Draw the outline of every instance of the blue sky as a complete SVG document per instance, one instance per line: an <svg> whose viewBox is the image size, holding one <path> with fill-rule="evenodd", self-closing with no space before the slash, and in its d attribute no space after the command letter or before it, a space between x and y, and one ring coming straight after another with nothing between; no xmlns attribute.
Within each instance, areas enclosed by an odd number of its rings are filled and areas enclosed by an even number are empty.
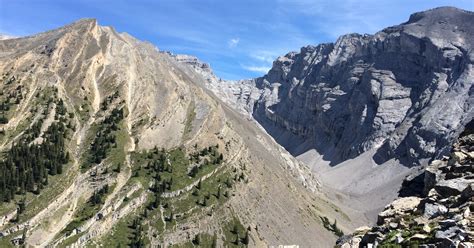
<svg viewBox="0 0 474 248"><path fill-rule="evenodd" d="M141 40L152 42L161 50L194 55L209 63L218 76L227 79L240 79L261 76L270 68L273 60L277 57L306 45L335 41L339 35L352 32L365 33L373 33L385 27L405 22L411 13L439 6L454 6L469 10L474 10L474 0L333 0L329 1L315 0L281 0L269 1L247 0L224 0L220 1L204 0L161 0L157 1L145 0L124 1L118 0L48 0L0 0L0 33L21 36L32 34L62 26L84 17L92 17L98 19L99 25L111 25L121 32L127 32Z"/></svg>

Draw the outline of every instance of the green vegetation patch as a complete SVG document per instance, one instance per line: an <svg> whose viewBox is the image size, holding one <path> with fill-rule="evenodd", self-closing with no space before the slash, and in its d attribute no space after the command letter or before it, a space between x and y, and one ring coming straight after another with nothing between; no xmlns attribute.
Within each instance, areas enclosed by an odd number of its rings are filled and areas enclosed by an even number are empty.
<svg viewBox="0 0 474 248"><path fill-rule="evenodd" d="M83 162L82 169L85 170L89 168L94 164L99 164L109 155L110 151L114 148L118 148L117 140L117 136L122 126L122 133L123 131L123 124L124 123L120 124L124 117L124 113L123 108L112 110L110 115L105 118L100 124L96 124L92 126L89 133L94 136L86 154L85 162ZM123 132L120 136L123 141Z"/></svg>
<svg viewBox="0 0 474 248"><path fill-rule="evenodd" d="M213 235L206 233L199 233L194 236L192 240L182 244L175 244L170 246L170 247L175 248L190 248L197 247L216 248L217 246L217 235Z"/></svg>
<svg viewBox="0 0 474 248"><path fill-rule="evenodd" d="M225 225L223 226L224 240L224 247L244 247L248 246L249 242L249 230L244 227L238 218L234 216L232 220Z"/></svg>
<svg viewBox="0 0 474 248"><path fill-rule="evenodd" d="M337 226L337 222L336 218L332 224L331 224L328 218L324 216L320 217L320 218L322 222L324 227L328 230L332 232L337 236L340 237L344 235L343 231Z"/></svg>
<svg viewBox="0 0 474 248"><path fill-rule="evenodd" d="M75 217L73 221L68 224L61 232L62 233L68 235L83 224L87 220L95 216L101 208L104 203L106 196L112 191L107 184L99 190L94 192L87 202L75 213Z"/></svg>
<svg viewBox="0 0 474 248"><path fill-rule="evenodd" d="M193 100L189 105L187 110L187 114L186 118L184 131L183 136L183 140L186 140L191 132L192 132L193 127L192 124L195 119L196 115L195 108L195 104Z"/></svg>
<svg viewBox="0 0 474 248"><path fill-rule="evenodd" d="M25 195L27 191L38 195L42 189L48 184L48 175L52 176L63 173L63 166L70 161L70 157L69 153L66 149L65 145L68 134L68 128L64 125L66 110L56 111L56 119L41 136L41 142L37 143L32 142L41 135L42 119L33 124L12 146L10 150L2 154L3 159L0 162L0 199L7 202L15 198L15 194ZM64 108L62 100L58 100L56 104L58 109Z"/></svg>

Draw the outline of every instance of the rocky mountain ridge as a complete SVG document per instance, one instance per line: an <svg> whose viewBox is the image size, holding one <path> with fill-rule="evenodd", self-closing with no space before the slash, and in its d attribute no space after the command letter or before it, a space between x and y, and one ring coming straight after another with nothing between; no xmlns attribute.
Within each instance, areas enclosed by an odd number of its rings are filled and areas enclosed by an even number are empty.
<svg viewBox="0 0 474 248"><path fill-rule="evenodd" d="M281 139L280 143L297 156L312 148L322 155L334 165L373 149L377 150L373 158L379 165L394 157L406 166L416 165L425 159L434 159L446 154L450 143L460 132L461 127L473 118L472 103L472 65L474 57L472 40L474 16L472 12L449 7L442 7L411 15L406 23L387 28L373 35L350 34L341 36L336 42L303 47L300 52L292 52L277 59L269 73L260 78L228 83L234 88L240 84L243 91L233 90L233 96L227 99L240 108L245 109L271 133L275 126L304 139L299 144ZM278 140L279 133L272 134Z"/></svg>

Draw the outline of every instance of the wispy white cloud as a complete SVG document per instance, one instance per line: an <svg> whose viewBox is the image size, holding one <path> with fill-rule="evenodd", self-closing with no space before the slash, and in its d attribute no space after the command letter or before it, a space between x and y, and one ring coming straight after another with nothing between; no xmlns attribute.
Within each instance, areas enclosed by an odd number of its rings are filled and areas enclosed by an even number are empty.
<svg viewBox="0 0 474 248"><path fill-rule="evenodd" d="M280 54L271 53L262 51L259 52L251 53L249 56L254 59L262 62L269 63L271 64L275 59L275 58L279 56Z"/></svg>
<svg viewBox="0 0 474 248"><path fill-rule="evenodd" d="M2 32L1 28L0 31L0 40L11 39L20 37L18 35L14 35L10 33L6 32Z"/></svg>
<svg viewBox="0 0 474 248"><path fill-rule="evenodd" d="M242 65L242 69L243 68L246 70L253 72L263 73L267 73L271 68L272 67L262 66L248 66Z"/></svg>
<svg viewBox="0 0 474 248"><path fill-rule="evenodd" d="M230 48L234 48L235 47L239 44L240 40L240 38L233 38L228 41L228 45Z"/></svg>

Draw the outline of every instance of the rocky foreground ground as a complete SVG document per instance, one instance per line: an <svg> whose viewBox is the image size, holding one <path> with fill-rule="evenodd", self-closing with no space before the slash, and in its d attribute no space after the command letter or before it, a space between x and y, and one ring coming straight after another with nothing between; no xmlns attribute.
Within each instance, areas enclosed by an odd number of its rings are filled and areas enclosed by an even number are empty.
<svg viewBox="0 0 474 248"><path fill-rule="evenodd" d="M450 156L432 162L420 177L424 185L422 194L417 196L416 191L412 191L412 195L399 198L386 207L378 216L377 226L360 228L352 235L344 236L338 240L337 247L370 247L398 245L404 247L414 246L425 247L473 247L474 239L474 188L474 131L468 128L458 139L453 146Z"/></svg>

